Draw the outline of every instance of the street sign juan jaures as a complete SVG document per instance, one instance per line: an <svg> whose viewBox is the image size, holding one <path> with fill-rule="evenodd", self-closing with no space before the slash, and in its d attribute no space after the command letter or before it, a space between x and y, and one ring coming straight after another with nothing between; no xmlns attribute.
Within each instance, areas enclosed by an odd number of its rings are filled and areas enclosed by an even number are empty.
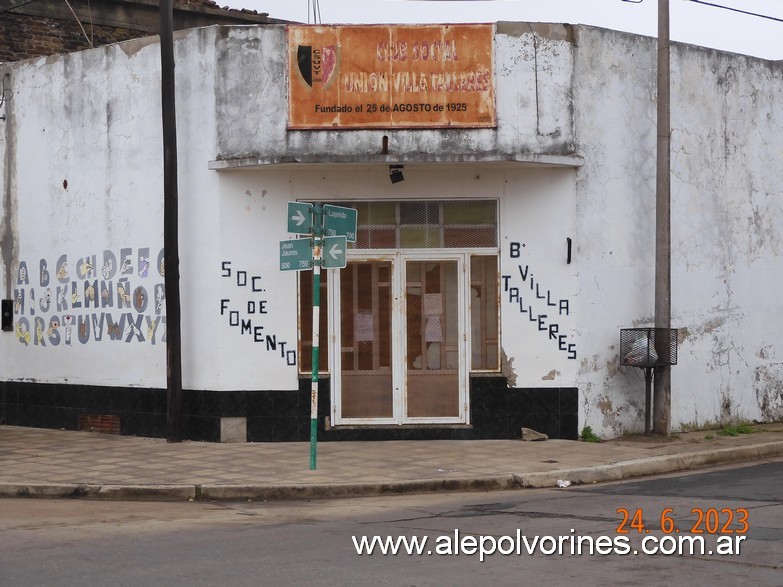
<svg viewBox="0 0 783 587"><path fill-rule="evenodd" d="M391 128L496 127L493 60L494 25L426 25L288 26L289 88L289 128Z"/></svg>
<svg viewBox="0 0 783 587"><path fill-rule="evenodd" d="M293 239L289 240L280 241L280 271L296 271L313 269L313 244L311 239Z"/></svg>

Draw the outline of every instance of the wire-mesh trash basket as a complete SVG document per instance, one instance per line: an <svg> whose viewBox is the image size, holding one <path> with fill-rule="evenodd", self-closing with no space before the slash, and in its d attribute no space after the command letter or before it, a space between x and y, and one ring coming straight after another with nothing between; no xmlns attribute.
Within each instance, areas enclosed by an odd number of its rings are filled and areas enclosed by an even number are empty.
<svg viewBox="0 0 783 587"><path fill-rule="evenodd" d="M620 330L620 365L644 368L649 368L673 365L677 365L677 341L678 333L677 329L648 327L650 328L629 328Z"/></svg>
<svg viewBox="0 0 783 587"><path fill-rule="evenodd" d="M677 349L678 333L677 329L647 327L649 328L629 328L620 330L620 365L642 368L645 374L645 433L649 434L652 429L652 382L654 368L677 365Z"/></svg>

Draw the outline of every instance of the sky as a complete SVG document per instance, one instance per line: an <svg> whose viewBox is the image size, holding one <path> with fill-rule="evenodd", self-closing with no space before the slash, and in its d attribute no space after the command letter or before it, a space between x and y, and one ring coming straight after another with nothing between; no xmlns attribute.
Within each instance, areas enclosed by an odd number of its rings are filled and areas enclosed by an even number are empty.
<svg viewBox="0 0 783 587"><path fill-rule="evenodd" d="M503 21L550 22L592 25L651 36L657 36L658 0L642 0L636 3L620 0L316 0L320 10L320 24L464 23L481 23ZM670 35L672 40L775 60L783 60L783 22L743 14L686 0L670 0ZM239 9L244 8L268 13L270 17L313 24L312 0L216 0L219 5ZM715 4L774 17L783 21L783 0L702 0Z"/></svg>

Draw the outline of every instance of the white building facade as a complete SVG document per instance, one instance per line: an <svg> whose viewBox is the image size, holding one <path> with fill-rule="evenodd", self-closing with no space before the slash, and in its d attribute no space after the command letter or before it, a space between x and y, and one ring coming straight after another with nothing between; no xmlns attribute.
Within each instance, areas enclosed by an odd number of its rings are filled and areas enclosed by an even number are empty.
<svg viewBox="0 0 783 587"><path fill-rule="evenodd" d="M292 46L285 26L211 27L186 31L175 38L182 319L183 423L186 438L220 440L222 418L243 418L248 441L306 440L310 416L311 272L280 271L280 241L294 238L287 229L288 202L334 204L358 210L358 230L344 269L323 270L319 434L322 439L515 438L523 425L560 438L575 438L586 425L605 438L644 430L644 386L640 370L620 364L619 329L653 324L655 241L655 39L583 26L500 23L489 26L492 119L476 125L296 127L291 116ZM124 434L164 436L166 417L166 308L164 291L162 147L159 44L150 37L78 53L3 65L5 94L0 133L2 293L13 313L0 339L0 418L9 424L74 428L85 414L115 415ZM783 72L782 64L685 45L672 46L672 326L678 329L678 364L672 368L672 428L678 429L732 420L772 421L783 417L783 336L777 324L783 268ZM389 166L402 166L403 181L391 183Z"/></svg>

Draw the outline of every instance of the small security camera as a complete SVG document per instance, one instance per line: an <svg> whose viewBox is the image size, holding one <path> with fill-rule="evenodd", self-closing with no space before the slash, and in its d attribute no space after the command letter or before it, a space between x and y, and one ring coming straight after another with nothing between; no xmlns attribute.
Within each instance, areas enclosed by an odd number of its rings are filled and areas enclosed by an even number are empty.
<svg viewBox="0 0 783 587"><path fill-rule="evenodd" d="M391 183L394 184L398 183L404 180L403 171L404 167L400 165L393 165L389 167L389 174Z"/></svg>

